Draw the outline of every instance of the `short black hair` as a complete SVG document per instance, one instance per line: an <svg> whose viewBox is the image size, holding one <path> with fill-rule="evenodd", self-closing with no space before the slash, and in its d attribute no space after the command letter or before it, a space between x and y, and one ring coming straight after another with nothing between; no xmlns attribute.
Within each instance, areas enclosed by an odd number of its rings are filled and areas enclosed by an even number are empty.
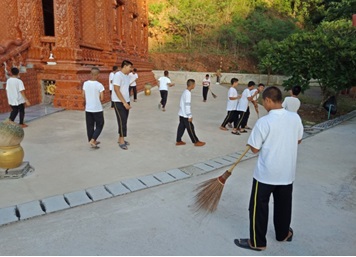
<svg viewBox="0 0 356 257"><path fill-rule="evenodd" d="M271 99L274 103L281 103L282 101L282 93L280 89L274 86L269 86L271 87L267 87L263 92L262 95L263 100L265 100L267 98Z"/></svg>
<svg viewBox="0 0 356 257"><path fill-rule="evenodd" d="M12 67L11 70L11 74L15 76L19 74L19 69L16 67Z"/></svg>
<svg viewBox="0 0 356 257"><path fill-rule="evenodd" d="M118 68L118 66L113 66L112 69L112 71L116 71Z"/></svg>
<svg viewBox="0 0 356 257"><path fill-rule="evenodd" d="M294 96L295 94L297 97L300 93L302 89L301 86L295 85L297 86L293 86L292 88L292 92Z"/></svg>
<svg viewBox="0 0 356 257"><path fill-rule="evenodd" d="M266 86L262 83L260 83L259 82L258 87L261 86L265 87Z"/></svg>
<svg viewBox="0 0 356 257"><path fill-rule="evenodd" d="M231 81L231 85L235 84L233 83L240 81L236 78L232 78Z"/></svg>
<svg viewBox="0 0 356 257"><path fill-rule="evenodd" d="M253 81L249 81L248 83L248 87L255 86L255 82Z"/></svg>
<svg viewBox="0 0 356 257"><path fill-rule="evenodd" d="M131 65L132 67L133 63L127 60L124 60L121 65L121 68L123 68L123 67Z"/></svg>
<svg viewBox="0 0 356 257"><path fill-rule="evenodd" d="M195 80L193 79L188 79L187 81L187 85L188 87L192 85L193 84L195 84Z"/></svg>
<svg viewBox="0 0 356 257"><path fill-rule="evenodd" d="M206 74L206 77L209 77L209 74Z"/></svg>
<svg viewBox="0 0 356 257"><path fill-rule="evenodd" d="M132 70L135 72L137 72L137 69L135 68Z"/></svg>
<svg viewBox="0 0 356 257"><path fill-rule="evenodd" d="M169 73L166 69L164 72L164 76L168 76Z"/></svg>

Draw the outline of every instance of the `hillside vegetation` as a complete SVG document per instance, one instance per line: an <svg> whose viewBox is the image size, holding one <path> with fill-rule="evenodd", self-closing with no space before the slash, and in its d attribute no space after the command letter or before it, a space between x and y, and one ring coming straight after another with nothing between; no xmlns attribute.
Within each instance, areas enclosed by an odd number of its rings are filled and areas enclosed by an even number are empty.
<svg viewBox="0 0 356 257"><path fill-rule="evenodd" d="M356 0L225 0L149 0L149 35L150 57L156 69L184 70L195 71L215 71L220 68L223 72L277 73L292 77L284 85L287 89L296 84L302 85L303 90L308 89L310 80L315 79L319 82L323 95L323 100L332 95L338 96L340 91L356 86L356 27L352 27L352 14L356 13Z"/></svg>

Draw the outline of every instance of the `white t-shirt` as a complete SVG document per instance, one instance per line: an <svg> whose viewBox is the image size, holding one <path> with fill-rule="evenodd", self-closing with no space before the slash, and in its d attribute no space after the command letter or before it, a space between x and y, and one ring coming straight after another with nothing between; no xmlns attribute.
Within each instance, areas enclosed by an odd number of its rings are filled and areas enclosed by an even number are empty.
<svg viewBox="0 0 356 257"><path fill-rule="evenodd" d="M119 86L120 90L121 93L127 103L130 102L129 87L130 80L128 75L126 75L120 71L117 71L114 76L113 83L114 87L117 86ZM121 101L118 97L113 88L113 94L112 92L111 98L113 102L121 102Z"/></svg>
<svg viewBox="0 0 356 257"><path fill-rule="evenodd" d="M84 82L83 87L84 92L85 90L85 98L86 102L85 111L90 112L99 112L103 111L102 105L100 99L100 93L104 91L104 86L100 83L101 82L88 80L89 81Z"/></svg>
<svg viewBox="0 0 356 257"><path fill-rule="evenodd" d="M171 81L168 77L162 76L164 77L161 77L157 80L160 82L159 89L160 90L167 90L168 92L168 84L172 82Z"/></svg>
<svg viewBox="0 0 356 257"><path fill-rule="evenodd" d="M204 78L203 82L203 86L206 87L210 86L211 82L210 78L208 79Z"/></svg>
<svg viewBox="0 0 356 257"><path fill-rule="evenodd" d="M178 114L178 115L186 118L190 118L192 117L191 108L191 92L187 89L185 89L180 99L180 108Z"/></svg>
<svg viewBox="0 0 356 257"><path fill-rule="evenodd" d="M240 111L246 112L248 105L249 102L248 97L251 97L251 92L247 87L243 92L240 100L239 101L238 105L237 106L237 110Z"/></svg>
<svg viewBox="0 0 356 257"><path fill-rule="evenodd" d="M283 108L269 111L268 115L261 117L256 123L248 140L248 145L260 150L259 153L257 164L254 170L254 178L260 182L271 185L287 185L293 183L295 176L297 158L298 144L298 140L301 140L303 135L303 126L299 115L295 113L287 111Z"/></svg>
<svg viewBox="0 0 356 257"><path fill-rule="evenodd" d="M112 84L114 76L115 73L113 72L112 71L109 75L109 90L112 91L113 89L113 82Z"/></svg>
<svg viewBox="0 0 356 257"><path fill-rule="evenodd" d="M8 101L9 105L16 106L17 106L26 102L21 93L21 91L25 90L24 84L23 84L22 80L12 77L8 79L6 83L6 89Z"/></svg>
<svg viewBox="0 0 356 257"><path fill-rule="evenodd" d="M285 98L282 104L282 107L289 111L293 112L297 112L301 104L299 99L295 97L285 97Z"/></svg>
<svg viewBox="0 0 356 257"><path fill-rule="evenodd" d="M136 72L135 74L131 72L132 73L128 73L130 74L128 75L130 79L130 86L135 86L137 85L136 82L137 78L138 80L138 75Z"/></svg>
<svg viewBox="0 0 356 257"><path fill-rule="evenodd" d="M232 111L236 110L238 102L238 99L234 100L230 100L230 97L236 97L238 96L238 92L237 92L236 88L232 87L230 87L228 91L227 110L226 108L227 111Z"/></svg>

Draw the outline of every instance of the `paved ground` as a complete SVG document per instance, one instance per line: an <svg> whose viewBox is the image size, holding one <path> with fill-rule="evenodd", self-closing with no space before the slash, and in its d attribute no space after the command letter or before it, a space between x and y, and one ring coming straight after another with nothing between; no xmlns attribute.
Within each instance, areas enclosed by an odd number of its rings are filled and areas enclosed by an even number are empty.
<svg viewBox="0 0 356 257"><path fill-rule="evenodd" d="M0 227L0 255L236 255L259 254L234 247L233 238L244 237L248 234L248 199L250 191L251 177L256 158L246 160L239 164L226 185L218 210L215 214L206 216L196 215L191 208L196 185L206 179L220 175L224 167L197 177L197 165L218 157L228 157L244 149L248 135L235 136L228 132L219 131L218 127L225 115L226 88L214 86L214 92L219 96L215 100L210 97L207 103L201 102L200 87L193 91L193 107L194 122L200 139L207 142L206 146L198 148L189 143L182 147L176 147L174 143L177 123L178 99L184 87L178 85L170 91L166 113L157 110L158 92L154 89L151 96L139 95L139 101L133 105L129 120L129 138L131 145L128 151L121 150L116 143L116 123L114 114L110 108L105 109L106 124L101 138L102 146L100 150L91 150L86 146L84 116L83 112L67 111L53 114L29 123L23 144L27 159L37 170L29 176L19 180L0 180L0 207L6 207L102 185L179 168L189 174L188 178L86 205ZM300 145L297 176L294 192L293 228L296 233L292 243L279 243L274 240L273 225L270 221L268 235L268 249L260 255L353 255L356 251L354 235L356 228L356 164L355 160L356 152L356 117L335 127L308 138ZM256 114L252 112L250 125L255 124ZM189 142L187 134L184 139Z"/></svg>

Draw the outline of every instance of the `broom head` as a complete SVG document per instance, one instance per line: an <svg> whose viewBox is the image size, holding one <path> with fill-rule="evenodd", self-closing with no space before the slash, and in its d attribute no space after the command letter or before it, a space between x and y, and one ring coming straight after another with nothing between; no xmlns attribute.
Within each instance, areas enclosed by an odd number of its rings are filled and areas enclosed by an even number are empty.
<svg viewBox="0 0 356 257"><path fill-rule="evenodd" d="M197 187L196 191L198 191L198 192L195 197L195 202L196 210L199 211L203 210L210 213L216 211L218 204L220 200L225 183L228 178L231 174L231 172L227 171L225 171L225 173L219 177L208 180L202 183Z"/></svg>
<svg viewBox="0 0 356 257"><path fill-rule="evenodd" d="M217 95L212 92L211 91L213 98L217 98Z"/></svg>

